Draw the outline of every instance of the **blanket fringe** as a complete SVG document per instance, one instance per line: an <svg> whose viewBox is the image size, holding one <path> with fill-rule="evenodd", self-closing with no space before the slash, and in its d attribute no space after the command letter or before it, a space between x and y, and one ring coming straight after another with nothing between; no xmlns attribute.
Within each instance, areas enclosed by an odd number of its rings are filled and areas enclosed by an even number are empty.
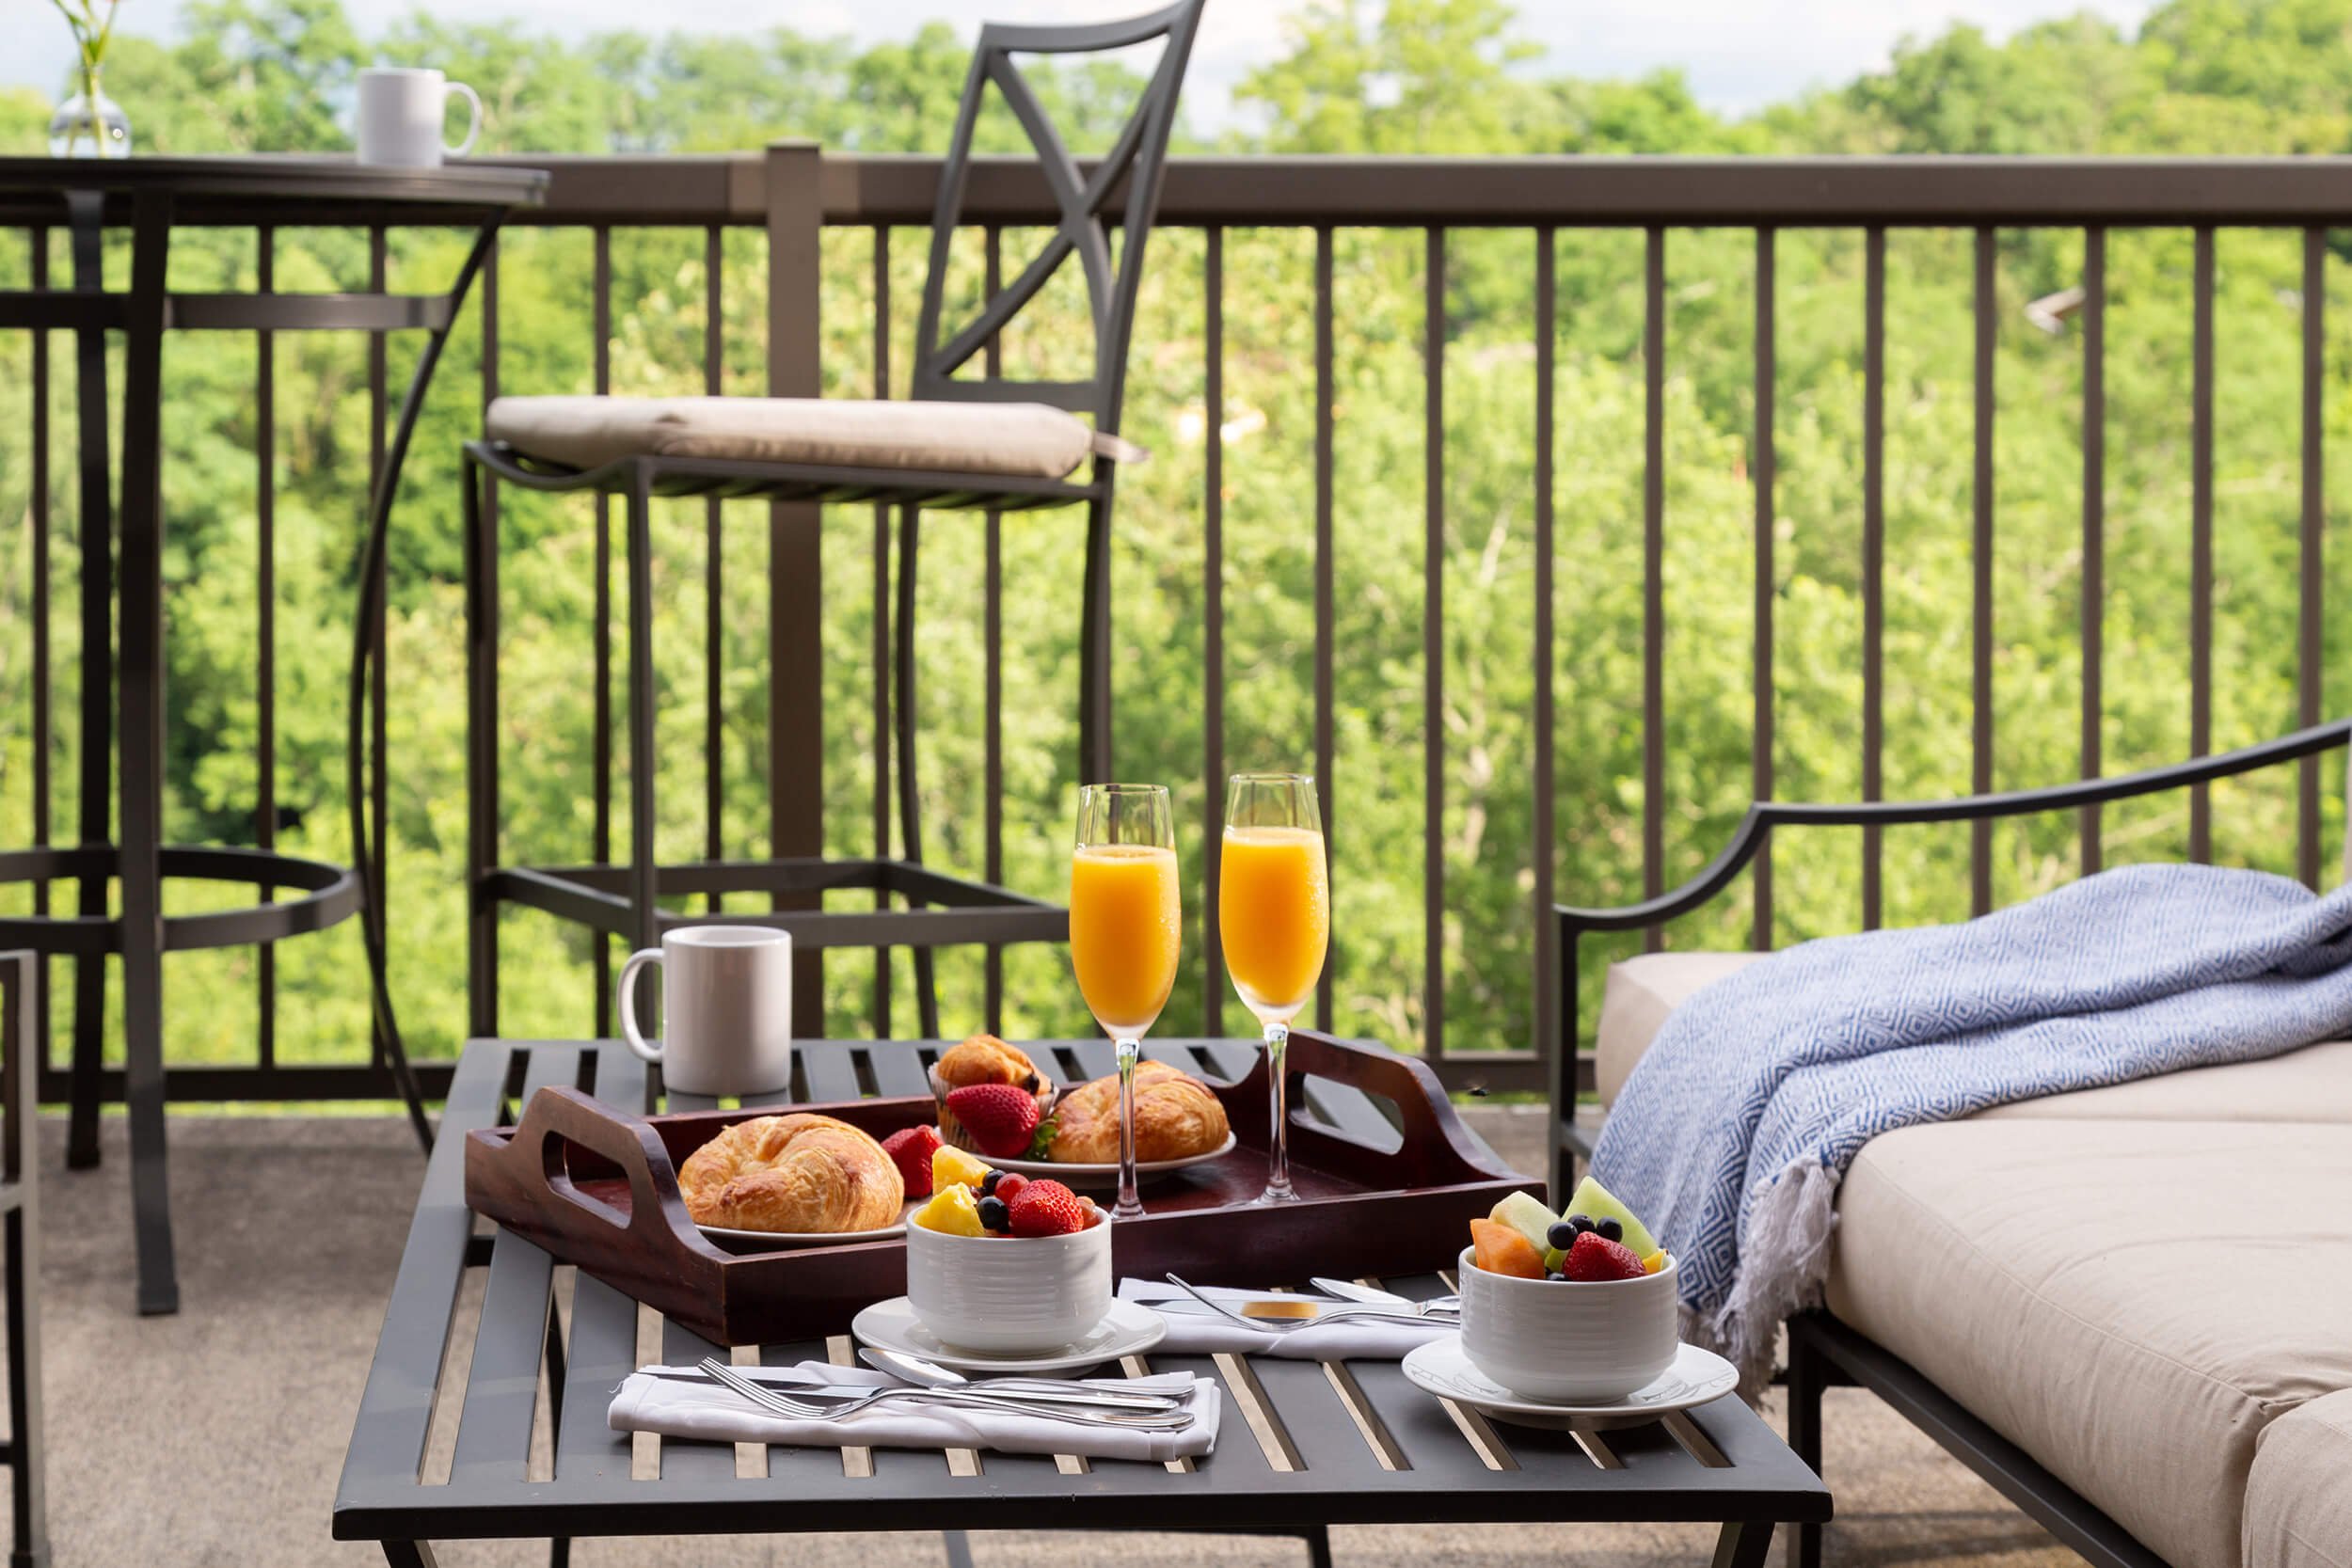
<svg viewBox="0 0 2352 1568"><path fill-rule="evenodd" d="M1746 1234L1737 1276L1725 1303L1712 1313L1684 1306L1681 1315L1684 1338L1721 1354L1740 1370L1741 1396L1754 1404L1772 1379L1779 1329L1789 1314L1820 1302L1836 1219L1835 1205L1839 1174L1810 1156L1792 1162L1759 1199Z"/></svg>

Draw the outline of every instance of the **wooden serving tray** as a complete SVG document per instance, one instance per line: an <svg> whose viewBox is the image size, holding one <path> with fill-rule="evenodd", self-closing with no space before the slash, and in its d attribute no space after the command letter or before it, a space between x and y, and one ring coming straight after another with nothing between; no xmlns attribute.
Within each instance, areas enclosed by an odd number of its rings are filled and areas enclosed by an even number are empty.
<svg viewBox="0 0 2352 1568"><path fill-rule="evenodd" d="M1394 1103L1403 1144L1390 1152L1293 1117L1289 1152L1298 1204L1255 1206L1264 1180L1268 1085L1263 1055L1241 1081L1214 1085L1240 1141L1227 1156L1174 1173L1145 1191L1146 1217L1117 1226L1113 1253L1118 1275L1154 1278L1173 1270L1194 1282L1248 1286L1320 1274L1342 1276L1403 1275L1450 1267L1467 1242L1467 1225L1513 1189L1541 1191L1539 1183L1507 1169L1462 1125L1434 1074L1417 1059L1295 1030L1287 1052L1293 1106L1308 1074L1354 1087ZM676 1165L729 1124L779 1111L779 1106L634 1117L569 1087L540 1088L515 1127L470 1131L465 1152L466 1200L477 1212L711 1340L733 1347L842 1333L858 1309L906 1290L902 1239L765 1251L733 1249L704 1236L688 1215L676 1182ZM914 1096L803 1106L857 1125L877 1137L933 1119L933 1101Z"/></svg>

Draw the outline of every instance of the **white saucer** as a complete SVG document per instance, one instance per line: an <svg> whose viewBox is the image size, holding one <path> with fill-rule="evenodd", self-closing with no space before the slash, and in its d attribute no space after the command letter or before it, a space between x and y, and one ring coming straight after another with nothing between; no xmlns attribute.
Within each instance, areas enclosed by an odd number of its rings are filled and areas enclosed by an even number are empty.
<svg viewBox="0 0 2352 1568"><path fill-rule="evenodd" d="M1077 1373L1125 1355L1140 1354L1155 1346L1166 1334L1166 1321L1150 1307L1114 1298L1108 1314L1089 1334L1072 1345L1034 1355L992 1354L948 1348L916 1319L906 1296L878 1302L859 1312L851 1323L851 1335L867 1345L917 1355L962 1372L985 1375Z"/></svg>
<svg viewBox="0 0 2352 1568"><path fill-rule="evenodd" d="M857 1231L808 1233L758 1231L704 1225L697 1227L707 1236L731 1241L754 1243L776 1248L810 1247L878 1241L903 1237L907 1227L904 1218L888 1227Z"/></svg>
<svg viewBox="0 0 2352 1568"><path fill-rule="evenodd" d="M1118 1163L1065 1163L1047 1160L1002 1159L979 1155L992 1167L1030 1177L1044 1177L1062 1180L1073 1186L1115 1185L1119 1173ZM1215 1160L1232 1150L1237 1146L1237 1136L1231 1132L1216 1148L1174 1160L1137 1162L1138 1178L1146 1180Z"/></svg>
<svg viewBox="0 0 2352 1568"><path fill-rule="evenodd" d="M1638 1424L1719 1399L1736 1390L1739 1375L1730 1363L1709 1351L1683 1342L1668 1370L1647 1385L1620 1400L1586 1405L1528 1399L1509 1391L1484 1375L1467 1359L1457 1332L1427 1342L1407 1353L1401 1364L1406 1380L1427 1392L1474 1409L1490 1418L1515 1424L1567 1430Z"/></svg>

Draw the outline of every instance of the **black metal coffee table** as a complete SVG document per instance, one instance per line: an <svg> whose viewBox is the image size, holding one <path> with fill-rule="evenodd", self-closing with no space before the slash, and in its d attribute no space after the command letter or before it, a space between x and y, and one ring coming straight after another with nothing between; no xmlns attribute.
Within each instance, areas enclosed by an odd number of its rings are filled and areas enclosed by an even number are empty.
<svg viewBox="0 0 2352 1568"><path fill-rule="evenodd" d="M570 1536L904 1529L1174 1528L1316 1534L1330 1524L1652 1521L1720 1523L1715 1568L1760 1568L1775 1524L1827 1521L1832 1501L1820 1480L1735 1397L1661 1421L1596 1435L1495 1426L1412 1388L1394 1362L1169 1356L1128 1360L1127 1372L1186 1370L1218 1379L1230 1412L1214 1456L1168 1465L988 1453L713 1445L614 1433L605 1425L609 1394L638 1365L728 1354L586 1275L577 1276L566 1315L549 1255L502 1231L480 1236L463 1197L463 1136L443 1136L435 1149L359 1409L332 1514L336 1539L379 1541L394 1565L432 1563L431 1539L551 1537L560 1562ZM471 1042L452 1082L444 1132L494 1125L544 1085L575 1085L634 1110L646 1104L645 1067L617 1044ZM802 1091L816 1101L921 1092L930 1047L806 1041L797 1048ZM1310 1089L1311 1113L1367 1140L1394 1136L1374 1103L1354 1092ZM1205 1076L1234 1076L1254 1050L1239 1041L1161 1042L1152 1053ZM442 1368L468 1268L488 1271L470 1364ZM848 1339L761 1346L763 1364L850 1358ZM1097 1072L1109 1061L1106 1041L1043 1047L1066 1072ZM1431 1275L1384 1282L1416 1297L1449 1288ZM446 1476L426 1459L454 1425ZM552 1457L533 1464L534 1431ZM673 1096L674 1110L708 1103Z"/></svg>

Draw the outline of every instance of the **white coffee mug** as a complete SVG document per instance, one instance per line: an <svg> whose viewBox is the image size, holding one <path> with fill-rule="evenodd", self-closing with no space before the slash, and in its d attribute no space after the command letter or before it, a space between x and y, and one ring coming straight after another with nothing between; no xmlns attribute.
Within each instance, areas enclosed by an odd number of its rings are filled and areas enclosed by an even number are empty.
<svg viewBox="0 0 2352 1568"><path fill-rule="evenodd" d="M411 167L439 166L445 156L463 156L473 148L481 127L484 110L477 93L466 84L448 82L438 69L369 68L358 72L358 159L362 164ZM443 145L447 101L453 95L461 95L470 106L470 124L458 146Z"/></svg>
<svg viewBox="0 0 2352 1568"><path fill-rule="evenodd" d="M791 1066L792 946L788 933L755 927L705 926L675 928L664 933L661 948L642 950L629 957L617 980L617 1007L626 1042L644 1059L660 1065L669 1090L716 1096L771 1092L789 1087ZM644 966L662 966L664 1027L660 1041L647 1041L639 1031L634 1004L635 981Z"/></svg>

